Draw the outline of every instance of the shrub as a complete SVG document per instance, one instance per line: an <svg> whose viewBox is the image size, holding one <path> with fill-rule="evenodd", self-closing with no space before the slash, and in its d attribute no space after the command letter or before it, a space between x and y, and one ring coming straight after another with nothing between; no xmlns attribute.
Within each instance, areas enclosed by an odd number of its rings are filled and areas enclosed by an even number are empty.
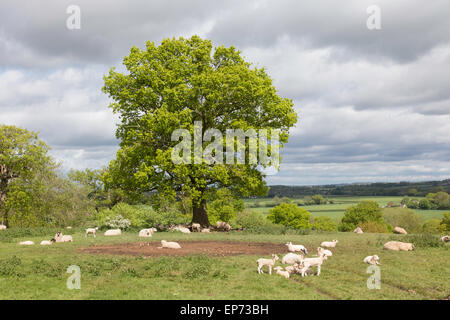
<svg viewBox="0 0 450 320"><path fill-rule="evenodd" d="M238 213L237 216L231 223L234 227L241 228L251 228L260 227L268 224L269 222L262 213L254 210L245 210L243 211Z"/></svg>
<svg viewBox="0 0 450 320"><path fill-rule="evenodd" d="M382 222L376 221L368 221L366 222L361 222L357 225L365 232L370 233L388 233L391 231L390 230L387 224Z"/></svg>
<svg viewBox="0 0 450 320"><path fill-rule="evenodd" d="M213 195L212 199L208 204L208 217L211 224L214 224L218 221L230 222L231 220L235 219L238 212L244 210L245 206L244 202L240 199L237 199L230 190L226 189L220 189Z"/></svg>
<svg viewBox="0 0 450 320"><path fill-rule="evenodd" d="M355 229L360 223L371 222L377 222L381 224L385 224L383 217L382 211L380 207L377 202L371 201L363 201L357 205L349 207L346 211L339 225L339 231L351 231Z"/></svg>
<svg viewBox="0 0 450 320"><path fill-rule="evenodd" d="M442 230L445 232L449 232L450 230L450 212L446 212L448 213L444 213L443 218L440 223L442 226Z"/></svg>
<svg viewBox="0 0 450 320"><path fill-rule="evenodd" d="M325 216L318 216L320 217L316 217L313 219L312 228L313 230L326 231L337 231L337 223L330 218Z"/></svg>
<svg viewBox="0 0 450 320"><path fill-rule="evenodd" d="M311 227L309 222L310 218L310 213L306 210L297 206L296 204L291 204L283 203L278 206L272 209L271 209L267 219L276 224L279 224L296 229L310 229Z"/></svg>
<svg viewBox="0 0 450 320"><path fill-rule="evenodd" d="M131 226L131 224L130 220L124 218L120 215L116 215L112 217L106 217L105 226L109 228L116 229L126 230L127 229Z"/></svg>
<svg viewBox="0 0 450 320"><path fill-rule="evenodd" d="M420 233L422 229L422 225L423 221L422 217L417 214L413 210L405 208L387 208L383 210L383 215L385 220L394 227L398 226L403 228L409 233Z"/></svg>
<svg viewBox="0 0 450 320"><path fill-rule="evenodd" d="M430 219L426 221L425 222L422 228L424 233L435 234L439 234L444 231L443 225L441 225L441 220L437 219Z"/></svg>

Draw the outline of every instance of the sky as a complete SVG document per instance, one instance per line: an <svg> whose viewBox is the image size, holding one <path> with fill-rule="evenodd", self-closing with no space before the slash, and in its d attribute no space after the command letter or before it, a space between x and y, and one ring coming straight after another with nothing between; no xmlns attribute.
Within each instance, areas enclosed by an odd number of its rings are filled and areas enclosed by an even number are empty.
<svg viewBox="0 0 450 320"><path fill-rule="evenodd" d="M299 119L282 153L281 171L267 177L268 184L303 185L364 182L440 180L450 178L450 2L446 0L421 1L415 0L349 0L345 1L325 0L238 1L230 0L123 1L89 0L1 0L0 5L0 123L20 126L37 132L52 148L51 154L67 169L101 168L114 158L118 147L115 131L118 118L108 106L110 102L102 91L103 77L113 66L122 71L121 61L133 45L144 49L147 40L157 43L166 38L197 35L212 40L213 44L237 47L246 59L258 67L265 67L272 78L280 96L293 99ZM71 4L80 7L80 29L69 29L66 21L72 17L66 10ZM369 29L366 21L374 17L368 8L375 4L380 10L379 29Z"/></svg>

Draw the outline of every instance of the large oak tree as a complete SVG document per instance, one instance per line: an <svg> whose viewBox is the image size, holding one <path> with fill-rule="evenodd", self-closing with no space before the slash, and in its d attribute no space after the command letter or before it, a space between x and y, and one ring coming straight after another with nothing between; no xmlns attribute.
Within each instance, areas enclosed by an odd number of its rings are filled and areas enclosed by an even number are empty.
<svg viewBox="0 0 450 320"><path fill-rule="evenodd" d="M264 195L267 191L264 175L256 164L242 164L173 164L171 157L172 150L178 142L171 140L172 131L182 128L192 133L195 120L202 123L202 136L207 128L215 128L225 133L227 129L280 129L280 148L287 142L290 128L297 122L297 116L290 99L280 97L265 69L254 67L244 60L240 52L233 47L213 47L211 41L194 36L189 39L166 39L158 46L149 41L144 50L133 47L123 61L127 72L117 72L113 67L105 78L104 92L113 100L110 106L121 118L116 134L121 143L116 159L111 162L104 181L109 185L134 192L153 192L172 198L179 194L192 199L193 221L205 226L209 225L206 203L208 193L219 188L226 188L239 196Z"/></svg>

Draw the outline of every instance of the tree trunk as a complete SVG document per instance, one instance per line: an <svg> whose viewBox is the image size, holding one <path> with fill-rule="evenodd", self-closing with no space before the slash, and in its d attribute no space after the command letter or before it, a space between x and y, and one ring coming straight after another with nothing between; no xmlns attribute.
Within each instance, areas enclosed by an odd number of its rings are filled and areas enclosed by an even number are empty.
<svg viewBox="0 0 450 320"><path fill-rule="evenodd" d="M202 227L209 228L210 226L206 208L206 200L202 199L200 203L200 205L193 203L193 214L192 223L197 223L201 225Z"/></svg>

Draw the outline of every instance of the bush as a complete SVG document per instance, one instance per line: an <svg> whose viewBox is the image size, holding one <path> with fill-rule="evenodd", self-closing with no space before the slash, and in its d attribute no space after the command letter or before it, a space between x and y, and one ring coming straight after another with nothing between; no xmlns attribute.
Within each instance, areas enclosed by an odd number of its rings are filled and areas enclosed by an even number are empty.
<svg viewBox="0 0 450 320"><path fill-rule="evenodd" d="M385 223L380 222L376 221L369 221L367 222L362 222L358 224L358 228L359 226L364 232L371 233L388 233L391 231L387 224Z"/></svg>
<svg viewBox="0 0 450 320"><path fill-rule="evenodd" d="M450 232L450 212L447 212L446 214L445 212L443 218L440 223L444 232Z"/></svg>
<svg viewBox="0 0 450 320"><path fill-rule="evenodd" d="M420 233L422 229L422 225L423 221L422 217L420 216L412 210L405 208L386 208L383 212L384 219L390 224L394 227L398 226L403 228L409 233Z"/></svg>
<svg viewBox="0 0 450 320"><path fill-rule="evenodd" d="M244 202L240 199L236 199L236 198L230 190L226 189L220 189L215 192L212 198L213 198L208 204L207 211L208 209L208 216L210 223L214 225L218 221L230 222L231 220L235 219L238 212L244 210L245 206Z"/></svg>
<svg viewBox="0 0 450 320"><path fill-rule="evenodd" d="M313 219L312 228L313 230L326 231L337 231L337 223L330 218L325 216L318 216L320 217L316 217Z"/></svg>
<svg viewBox="0 0 450 320"><path fill-rule="evenodd" d="M339 225L339 231L353 231L360 223L373 222L377 222L381 224L385 224L383 217L382 211L380 207L377 202L371 201L363 201L357 205L349 207L346 211Z"/></svg>
<svg viewBox="0 0 450 320"><path fill-rule="evenodd" d="M262 213L257 211L251 210L245 210L242 212L238 213L236 218L231 222L232 226L238 228L251 228L260 227L268 224L269 222Z"/></svg>
<svg viewBox="0 0 450 320"><path fill-rule="evenodd" d="M424 222L422 229L424 233L435 234L439 234L443 232L444 231L444 227L445 226L441 225L441 220L437 219L430 219Z"/></svg>
<svg viewBox="0 0 450 320"><path fill-rule="evenodd" d="M130 220L123 218L122 215L116 215L112 217L106 217L105 226L108 228L125 230L129 228L131 225L131 224Z"/></svg>
<svg viewBox="0 0 450 320"><path fill-rule="evenodd" d="M296 229L310 229L311 227L309 222L310 218L310 213L306 210L297 206L296 204L291 204L283 203L278 206L272 209L267 217L268 220L276 224L279 224Z"/></svg>

